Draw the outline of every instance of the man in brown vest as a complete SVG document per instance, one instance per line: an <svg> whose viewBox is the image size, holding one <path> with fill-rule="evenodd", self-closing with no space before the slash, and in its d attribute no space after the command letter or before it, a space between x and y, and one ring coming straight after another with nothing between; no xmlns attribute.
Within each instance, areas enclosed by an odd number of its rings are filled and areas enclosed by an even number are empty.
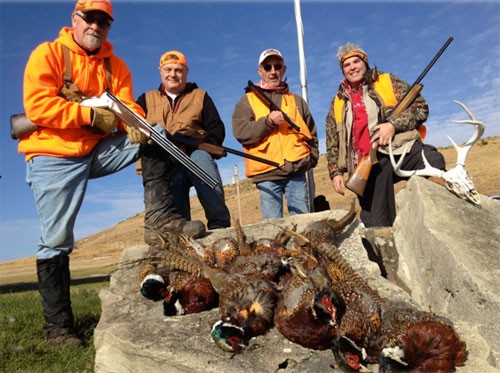
<svg viewBox="0 0 500 373"><path fill-rule="evenodd" d="M152 123L157 123L167 130L169 135L179 134L221 147L225 134L224 125L212 100L208 94L194 83L187 82L189 69L186 58L180 51L168 51L161 56L159 66L160 75L162 82L158 89L152 90L142 94L136 102L145 110L147 120ZM219 182L218 186L213 190L186 169L174 161L167 167L142 160L142 176L147 179L152 177L158 180L158 185L150 191L145 189L146 213L146 223L153 219L157 210L171 209L173 214L177 214L181 220L188 221L188 227L193 232L190 209L190 189L193 185L201 204L205 211L208 229L226 228L230 226L230 214L225 202L222 182L215 159L208 152L195 148L179 145L193 161Z"/></svg>

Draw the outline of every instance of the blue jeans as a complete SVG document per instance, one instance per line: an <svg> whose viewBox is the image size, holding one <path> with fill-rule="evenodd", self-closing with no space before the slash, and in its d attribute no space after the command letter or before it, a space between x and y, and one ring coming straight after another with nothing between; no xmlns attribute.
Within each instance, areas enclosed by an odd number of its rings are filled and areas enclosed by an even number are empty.
<svg viewBox="0 0 500 373"><path fill-rule="evenodd" d="M131 144L125 132L118 132L105 138L98 143L91 153L81 157L62 158L47 156L35 156L27 164L26 181L32 190L41 225L41 236L38 246L37 259L49 259L61 254L68 255L72 251L74 244L74 237L73 230L76 218L83 201L89 179L97 178L117 172L135 162L140 157L140 144Z"/></svg>
<svg viewBox="0 0 500 373"><path fill-rule="evenodd" d="M192 186L195 188L197 195L204 210L207 221L207 225L208 229L213 229L226 227L230 227L230 214L225 202L223 186L216 162L208 152L201 150L194 150L189 156L193 162L197 164L211 176L219 182L216 188L212 189L184 167L178 166L173 169L171 176L172 189L176 206L179 214L187 220L191 220L190 203L189 191Z"/></svg>
<svg viewBox="0 0 500 373"><path fill-rule="evenodd" d="M256 184L258 191L259 189L262 215L263 219L274 218L283 218L283 195L285 195L287 203L287 207L290 215L300 214L309 212L307 193L306 173L303 173L296 176L283 180L267 181L260 182Z"/></svg>

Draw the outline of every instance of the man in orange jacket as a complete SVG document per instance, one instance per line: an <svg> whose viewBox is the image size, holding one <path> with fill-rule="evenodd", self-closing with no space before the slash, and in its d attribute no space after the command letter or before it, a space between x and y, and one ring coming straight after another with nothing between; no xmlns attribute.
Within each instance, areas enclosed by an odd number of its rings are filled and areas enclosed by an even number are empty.
<svg viewBox="0 0 500 373"><path fill-rule="evenodd" d="M113 46L107 39L113 20L113 9L110 0L78 0L71 16L72 27L63 27L55 41L41 43L32 53L26 66L24 80L24 106L27 117L38 126L37 130L20 138L18 148L19 152L25 154L27 165L26 179L33 192L37 210L41 223L41 234L37 255L37 274L45 321L44 332L48 344L53 345L67 344L82 345L74 329L74 319L71 307L69 257L74 245L73 227L87 187L88 180L112 174L135 162L140 156L166 158L164 154L159 156L139 131L129 127L107 109L84 107L78 103L85 97L99 96L107 89L140 115L144 115L142 108L135 103L132 88L132 78L129 69L121 59L113 54Z"/></svg>

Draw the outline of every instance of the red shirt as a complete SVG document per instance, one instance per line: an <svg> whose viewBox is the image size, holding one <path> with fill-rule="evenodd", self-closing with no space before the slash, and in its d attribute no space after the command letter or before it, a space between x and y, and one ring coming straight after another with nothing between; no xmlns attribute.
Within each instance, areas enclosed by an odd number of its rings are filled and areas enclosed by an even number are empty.
<svg viewBox="0 0 500 373"><path fill-rule="evenodd" d="M368 127L368 116L366 112L366 108L362 99L363 93L362 86L357 92L349 87L347 90L351 98L353 113L353 117L352 142L353 146L355 163L357 164L362 156L369 154L371 146L370 135Z"/></svg>

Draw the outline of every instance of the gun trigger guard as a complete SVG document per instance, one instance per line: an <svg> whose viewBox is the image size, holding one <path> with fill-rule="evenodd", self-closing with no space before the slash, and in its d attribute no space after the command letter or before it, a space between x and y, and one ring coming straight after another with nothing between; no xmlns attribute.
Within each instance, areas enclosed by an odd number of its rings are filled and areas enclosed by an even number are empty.
<svg viewBox="0 0 500 373"><path fill-rule="evenodd" d="M371 139L379 132L379 129L375 130L370 136L370 140Z"/></svg>

